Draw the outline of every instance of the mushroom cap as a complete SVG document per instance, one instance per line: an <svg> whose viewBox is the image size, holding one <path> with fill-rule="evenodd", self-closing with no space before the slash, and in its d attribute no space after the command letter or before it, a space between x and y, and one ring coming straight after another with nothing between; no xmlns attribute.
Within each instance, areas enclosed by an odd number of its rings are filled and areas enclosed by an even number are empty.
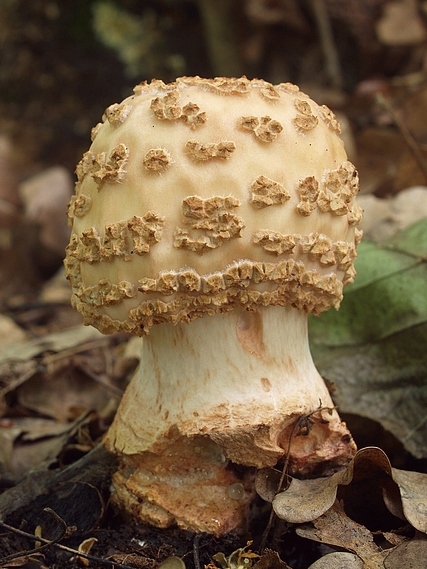
<svg viewBox="0 0 427 569"><path fill-rule="evenodd" d="M76 189L68 211L72 232L65 259L66 273L72 287L72 304L82 313L85 322L108 334L119 330L144 336L154 324L188 322L198 317L232 310L238 306L251 310L264 305L289 305L317 314L341 302L343 285L353 280L357 244L362 234L357 228L362 212L354 200L359 188L356 168L349 162L339 133L341 127L328 107L318 105L291 83L272 85L262 80L182 77L169 85L157 80L136 86L132 96L106 109L102 122L92 130L92 144L78 165Z"/></svg>

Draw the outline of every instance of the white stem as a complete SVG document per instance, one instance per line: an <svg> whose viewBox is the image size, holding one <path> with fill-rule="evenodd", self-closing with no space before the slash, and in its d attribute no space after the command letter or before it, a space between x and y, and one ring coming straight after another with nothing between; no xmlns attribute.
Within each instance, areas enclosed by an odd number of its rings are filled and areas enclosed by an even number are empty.
<svg viewBox="0 0 427 569"><path fill-rule="evenodd" d="M269 306L252 313L242 309L197 320L189 324L155 326L148 337L143 339L140 365L124 396L115 420L107 436L107 446L120 454L135 455L148 451L160 452L178 438L206 435L219 444L228 458L240 464L259 467L274 465L284 453L293 423L299 416L310 413L321 406L332 407L332 401L323 381L314 366L308 345L307 318L303 312L294 308Z"/></svg>

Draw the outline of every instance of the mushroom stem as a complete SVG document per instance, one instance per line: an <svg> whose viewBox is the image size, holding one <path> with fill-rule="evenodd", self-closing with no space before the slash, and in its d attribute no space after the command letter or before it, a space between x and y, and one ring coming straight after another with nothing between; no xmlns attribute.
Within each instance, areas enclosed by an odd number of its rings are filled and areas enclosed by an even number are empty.
<svg viewBox="0 0 427 569"><path fill-rule="evenodd" d="M296 436L290 447L290 466L301 474L313 471L319 463L346 464L355 449L345 425L340 420L326 387L315 367L309 350L306 313L289 306L270 306L249 312L241 308L209 318L209 331L206 335L206 320L198 319L189 325L157 326L143 339L140 365L127 390L106 439L106 446L118 454L123 466L115 478L115 490L128 510L130 505L134 512L136 497L150 505L148 517L140 508L140 519L159 525L168 525L175 520L184 527L219 533L230 530L230 524L238 527L246 516L249 498L239 505L239 511L230 521L230 506L225 503L218 513L218 492L225 495L232 484L243 484L246 499L253 493L253 484L244 476L233 473L228 463L258 468L274 466L286 451L295 421L321 407L332 409L320 411L307 436ZM206 506L195 515L191 513L191 497L186 493L187 504L183 513L181 498L172 497L166 504L155 496L165 494L165 487L176 486L177 471L181 480L187 480L186 486L209 501L208 494L215 486L215 515ZM208 472L207 477L195 481L194 472L201 469ZM174 454L173 467L168 475L168 458ZM151 482L141 484L141 470ZM169 516L158 516L159 508L169 512ZM221 530L211 523L213 518L220 522ZM153 491L158 483L164 490Z"/></svg>

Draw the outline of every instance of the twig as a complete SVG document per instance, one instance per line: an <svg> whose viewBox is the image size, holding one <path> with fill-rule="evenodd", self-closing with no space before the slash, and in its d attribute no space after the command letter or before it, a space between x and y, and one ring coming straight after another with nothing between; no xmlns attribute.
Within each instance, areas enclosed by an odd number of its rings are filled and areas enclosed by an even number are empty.
<svg viewBox="0 0 427 569"><path fill-rule="evenodd" d="M198 0L197 3L203 25L205 29L205 34L211 65L216 75L232 76L239 77L242 73L242 68L237 40L237 34L234 28L235 22L235 16L234 3L229 0Z"/></svg>
<svg viewBox="0 0 427 569"><path fill-rule="evenodd" d="M64 520L50 508L43 508L43 511L52 516L61 526L61 531L58 537L53 540L49 541L41 546L38 546L32 549L21 552L14 553L2 558L0 561L2 565L7 562L20 557L30 555L34 553L39 553L39 552L60 541L66 534L68 529L66 524ZM41 540L40 538L37 538L37 542Z"/></svg>
<svg viewBox="0 0 427 569"><path fill-rule="evenodd" d="M62 350L57 353L51 354L42 358L41 363L46 366L55 362L82 352L90 351L90 350L107 345L111 342L111 338L97 338L97 339L89 341L67 349Z"/></svg>
<svg viewBox="0 0 427 569"><path fill-rule="evenodd" d="M199 543L201 536L201 534L197 534L194 539L193 542L193 557L195 569L201 569L200 561L199 548Z"/></svg>
<svg viewBox="0 0 427 569"><path fill-rule="evenodd" d="M381 93L377 93L376 98L377 102L390 114L394 122L398 128L422 172L427 183L427 162L416 141L397 111L395 109L390 101Z"/></svg>
<svg viewBox="0 0 427 569"><path fill-rule="evenodd" d="M4 397L4 396L23 384L30 379L36 374L39 369L39 365L35 362L34 362L30 369L17 377L17 378L13 380L7 385L0 390L0 399Z"/></svg>
<svg viewBox="0 0 427 569"><path fill-rule="evenodd" d="M322 49L325 60L327 71L333 86L341 90L343 86L343 79L338 54L335 44L329 16L324 0L311 0L312 7L318 30Z"/></svg>
<svg viewBox="0 0 427 569"><path fill-rule="evenodd" d="M427 421L427 415L424 415L424 416L413 428L408 431L406 435L402 438L402 442L405 443L424 425Z"/></svg>
<svg viewBox="0 0 427 569"><path fill-rule="evenodd" d="M122 398L124 391L117 387L112 384L108 383L108 380L99 375L95 373L87 367L82 365L77 365L76 368L81 371L87 376L94 381L106 389L106 390L111 392L117 396Z"/></svg>
<svg viewBox="0 0 427 569"><path fill-rule="evenodd" d="M311 417L315 414L325 410L332 411L336 407L322 407L320 402L320 407L308 414L300 416L294 424L290 435L287 449L284 458L283 466L281 474L275 493L277 495L283 488L283 484L287 474L291 448L293 440L297 435L297 431L300 431L304 429L310 430L312 425ZM265 549L268 537L275 517L275 513L273 508L271 508L269 519L263 533L259 549L261 554Z"/></svg>
<svg viewBox="0 0 427 569"><path fill-rule="evenodd" d="M36 548L35 552L39 552L43 548L51 546L79 557L115 568L116 569L136 569L133 567L101 558L85 553L79 551L56 542L62 538L65 534L55 540L48 540L42 537L36 536L9 525L2 521L0 521L0 527L16 534L34 541L41 542L46 545ZM48 508L43 511L50 510L50 515L54 514L55 519L64 523L67 531L68 529L64 521L56 514ZM33 552L33 550L23 552L18 555L19 556L25 555ZM6 560L10 558L9 556L0 560L1 565Z"/></svg>

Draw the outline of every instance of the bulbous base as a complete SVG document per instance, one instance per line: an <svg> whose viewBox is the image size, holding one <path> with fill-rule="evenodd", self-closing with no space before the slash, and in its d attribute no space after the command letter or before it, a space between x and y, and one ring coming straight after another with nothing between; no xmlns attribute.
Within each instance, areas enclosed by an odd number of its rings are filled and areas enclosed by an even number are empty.
<svg viewBox="0 0 427 569"><path fill-rule="evenodd" d="M306 314L291 307L266 307L255 312L239 311L210 317L207 323L202 320L176 326L158 326L142 343L141 363L124 396L114 422L106 438L105 445L118 455L120 467L114 478L114 501L142 522L164 527L177 523L180 527L220 535L232 530L244 530L247 522L250 502L254 495L254 473L256 469L275 466L284 456L288 456L290 471L303 475L345 465L355 453L355 446L345 425L338 416L324 382L315 368L308 348Z"/></svg>

